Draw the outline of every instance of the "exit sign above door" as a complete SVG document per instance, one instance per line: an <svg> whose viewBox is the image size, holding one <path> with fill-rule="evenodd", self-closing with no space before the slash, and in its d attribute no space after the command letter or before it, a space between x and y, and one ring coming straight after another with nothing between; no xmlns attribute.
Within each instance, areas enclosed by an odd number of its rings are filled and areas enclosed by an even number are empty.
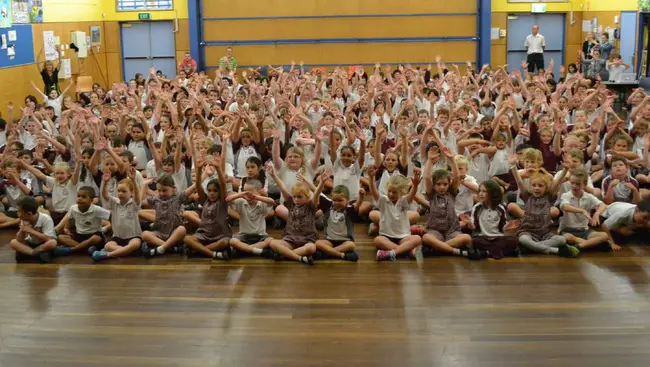
<svg viewBox="0 0 650 367"><path fill-rule="evenodd" d="M151 16L150 13L138 13L138 19L141 20L151 20Z"/></svg>
<svg viewBox="0 0 650 367"><path fill-rule="evenodd" d="M546 4L532 4L532 7L531 12L534 13L545 13L547 8Z"/></svg>

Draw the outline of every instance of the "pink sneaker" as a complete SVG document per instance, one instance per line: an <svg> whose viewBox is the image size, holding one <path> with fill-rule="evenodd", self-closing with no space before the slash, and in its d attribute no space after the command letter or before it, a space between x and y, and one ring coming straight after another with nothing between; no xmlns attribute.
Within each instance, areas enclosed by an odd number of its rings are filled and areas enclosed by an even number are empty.
<svg viewBox="0 0 650 367"><path fill-rule="evenodd" d="M371 236L377 236L378 234L378 225L374 223L371 223L369 226L368 235Z"/></svg>
<svg viewBox="0 0 650 367"><path fill-rule="evenodd" d="M414 225L410 227L410 231L412 235L414 235L423 236L425 232L424 233L424 228L418 225Z"/></svg>
<svg viewBox="0 0 650 367"><path fill-rule="evenodd" d="M396 256L390 251L384 250L379 250L377 251L376 260L379 261L385 261L387 260L394 261L396 260Z"/></svg>

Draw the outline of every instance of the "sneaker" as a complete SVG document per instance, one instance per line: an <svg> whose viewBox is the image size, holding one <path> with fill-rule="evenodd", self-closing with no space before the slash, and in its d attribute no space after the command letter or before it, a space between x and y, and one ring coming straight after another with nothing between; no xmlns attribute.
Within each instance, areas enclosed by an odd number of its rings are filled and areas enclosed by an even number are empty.
<svg viewBox="0 0 650 367"><path fill-rule="evenodd" d="M49 251L42 251L44 252L40 252L37 256L39 262L45 264L45 263L49 263L52 259L52 253Z"/></svg>
<svg viewBox="0 0 650 367"><path fill-rule="evenodd" d="M273 255L273 260L276 261L283 261L285 259L281 254L277 253L274 252Z"/></svg>
<svg viewBox="0 0 650 367"><path fill-rule="evenodd" d="M517 219L515 219L506 223L503 230L505 232L513 232L520 228L521 226L521 220Z"/></svg>
<svg viewBox="0 0 650 367"><path fill-rule="evenodd" d="M578 248L568 245L564 245L559 247L558 248L558 255L562 257L569 258L573 258L577 257L580 253L580 251Z"/></svg>
<svg viewBox="0 0 650 367"><path fill-rule="evenodd" d="M156 251L155 248L151 248L144 242L143 241L140 247L140 250L142 254L145 258L150 258L156 255Z"/></svg>
<svg viewBox="0 0 650 367"><path fill-rule="evenodd" d="M368 234L370 236L377 236L378 234L378 225L374 223L371 223L369 227Z"/></svg>
<svg viewBox="0 0 650 367"><path fill-rule="evenodd" d="M63 246L57 246L54 251L54 256L64 256L69 255L72 251L73 250L69 247Z"/></svg>
<svg viewBox="0 0 650 367"><path fill-rule="evenodd" d="M356 251L349 251L345 253L343 259L347 261L357 262L359 259L359 257Z"/></svg>
<svg viewBox="0 0 650 367"><path fill-rule="evenodd" d="M88 249L88 254L91 256L96 252L98 251L96 246L90 246Z"/></svg>
<svg viewBox="0 0 650 367"><path fill-rule="evenodd" d="M109 258L108 252L104 249L100 250L102 251L95 251L92 255L92 259L95 261L99 261L104 260Z"/></svg>
<svg viewBox="0 0 650 367"><path fill-rule="evenodd" d="M410 231L412 235L416 235L420 236L424 235L424 230L421 226L415 225L414 225L410 227Z"/></svg>
<svg viewBox="0 0 650 367"><path fill-rule="evenodd" d="M392 261L396 261L396 257L391 251L383 250L378 250L376 256L376 260L379 261L384 261L388 260Z"/></svg>
<svg viewBox="0 0 650 367"><path fill-rule="evenodd" d="M183 244L179 244L172 246L172 247L170 252L176 254L180 254L184 253L184 249L185 245Z"/></svg>
<svg viewBox="0 0 650 367"><path fill-rule="evenodd" d="M261 256L262 258L269 259L273 259L274 257L274 251L269 248L264 248L262 251Z"/></svg>
<svg viewBox="0 0 650 367"><path fill-rule="evenodd" d="M479 249L475 249L474 248L467 250L468 253L467 258L471 260L478 261L482 259L484 259L483 258Z"/></svg>
<svg viewBox="0 0 650 367"><path fill-rule="evenodd" d="M308 265L314 265L314 261L312 257L310 256L302 256L300 260L300 262L305 264Z"/></svg>

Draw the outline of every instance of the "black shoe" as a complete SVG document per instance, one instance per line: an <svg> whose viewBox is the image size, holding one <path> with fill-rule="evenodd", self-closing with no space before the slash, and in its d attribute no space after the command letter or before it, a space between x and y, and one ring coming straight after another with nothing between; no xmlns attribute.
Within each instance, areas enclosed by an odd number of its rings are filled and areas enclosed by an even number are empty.
<svg viewBox="0 0 650 367"><path fill-rule="evenodd" d="M613 251L609 242L608 241L604 241L595 246L594 248L599 251L604 252L611 252Z"/></svg>
<svg viewBox="0 0 650 367"><path fill-rule="evenodd" d="M435 251L430 246L422 245L422 253L423 257L430 257L435 255Z"/></svg>
<svg viewBox="0 0 650 367"><path fill-rule="evenodd" d="M44 263L42 264L49 263L52 259L52 253L49 251L43 251L37 255L38 259L39 262Z"/></svg>
<svg viewBox="0 0 650 367"><path fill-rule="evenodd" d="M179 244L172 246L172 247L170 252L176 254L180 254L184 253L184 249L185 245L183 244Z"/></svg>
<svg viewBox="0 0 650 367"><path fill-rule="evenodd" d="M140 250L145 258L150 258L156 255L156 251L154 248L150 248L144 241L141 245Z"/></svg>
<svg viewBox="0 0 650 367"><path fill-rule="evenodd" d="M580 255L580 251L578 248L571 246L567 245L563 245L563 246L558 247L558 252L559 256L567 258L574 258Z"/></svg>
<svg viewBox="0 0 650 367"><path fill-rule="evenodd" d="M321 251L320 250L316 250L312 256L313 260L317 261L322 260L324 260L328 258L328 256Z"/></svg>
<svg viewBox="0 0 650 367"><path fill-rule="evenodd" d="M270 248L266 248L262 250L261 257L267 259L273 259L274 257L274 252Z"/></svg>
<svg viewBox="0 0 650 367"><path fill-rule="evenodd" d="M344 253L343 259L347 261L357 262L359 259L359 257L356 251L351 251Z"/></svg>
<svg viewBox="0 0 650 367"><path fill-rule="evenodd" d="M24 262L29 260L32 258L29 256L19 252L16 252L15 255L15 259L16 263Z"/></svg>
<svg viewBox="0 0 650 367"><path fill-rule="evenodd" d="M88 253L91 257L93 255L95 251L99 251L98 250L96 246L90 246L88 249Z"/></svg>
<svg viewBox="0 0 650 367"><path fill-rule="evenodd" d="M310 256L302 256L300 260L301 263L308 265L314 265L314 261L312 257Z"/></svg>
<svg viewBox="0 0 650 367"><path fill-rule="evenodd" d="M477 261L482 259L482 257L480 251L480 250L472 248L472 249L467 250L467 258L471 260Z"/></svg>
<svg viewBox="0 0 650 367"><path fill-rule="evenodd" d="M286 259L281 255L282 254L277 253L274 252L273 255L273 260L276 261L282 261Z"/></svg>

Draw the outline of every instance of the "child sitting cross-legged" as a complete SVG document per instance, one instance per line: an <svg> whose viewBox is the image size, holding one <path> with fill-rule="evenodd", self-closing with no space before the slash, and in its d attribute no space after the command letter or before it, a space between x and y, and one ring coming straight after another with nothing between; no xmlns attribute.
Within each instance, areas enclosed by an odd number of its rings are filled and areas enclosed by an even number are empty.
<svg viewBox="0 0 650 367"><path fill-rule="evenodd" d="M63 234L58 236L58 241L60 245L55 248L55 256L63 256L78 251L87 249L92 255L104 241L104 238L101 232L102 226L102 220L108 220L111 212L97 205L91 204L95 196L95 190L91 187L86 186L77 190L77 204L73 205L70 209L64 220L64 225ZM74 227L71 224L73 221Z"/></svg>
<svg viewBox="0 0 650 367"><path fill-rule="evenodd" d="M39 206L36 200L32 197L25 197L18 202L18 217L20 221L20 228L15 239L11 240L10 245L16 252L16 262L33 259L46 263L50 261L52 256L51 251L56 248L56 236L53 222L50 216L38 211Z"/></svg>

